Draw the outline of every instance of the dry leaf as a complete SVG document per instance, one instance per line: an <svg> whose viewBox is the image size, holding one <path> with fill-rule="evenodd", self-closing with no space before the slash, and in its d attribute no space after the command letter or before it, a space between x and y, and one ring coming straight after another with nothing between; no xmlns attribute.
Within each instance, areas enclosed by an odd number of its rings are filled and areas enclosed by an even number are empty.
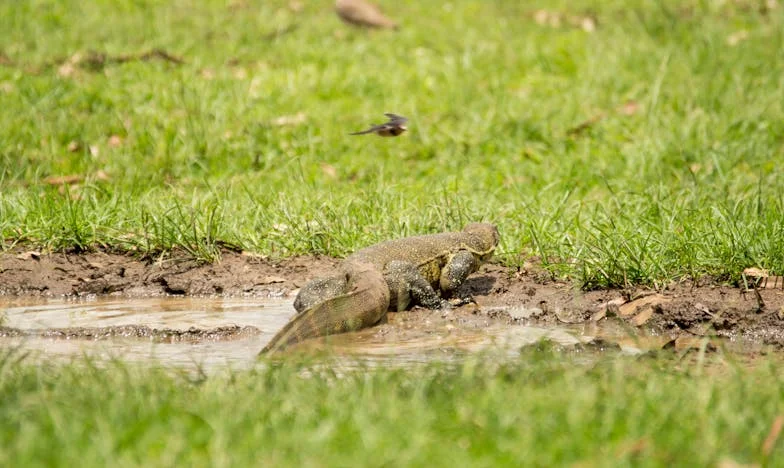
<svg viewBox="0 0 784 468"><path fill-rule="evenodd" d="M778 415L774 420L771 426L769 433L764 442L762 448L762 452L765 457L769 456L775 446L775 444L778 439L782 429L784 426L784 415Z"/></svg>
<svg viewBox="0 0 784 468"><path fill-rule="evenodd" d="M547 23L549 16L549 12L545 10L538 10L533 14L533 18L536 23L541 25L545 25Z"/></svg>
<svg viewBox="0 0 784 468"><path fill-rule="evenodd" d="M584 16L572 15L568 16L558 12L543 10L537 10L533 15L534 21L538 24L555 28L560 28L563 24L567 24L572 27L581 29L586 32L591 33L596 31L597 27L597 23L596 19L590 16Z"/></svg>
<svg viewBox="0 0 784 468"><path fill-rule="evenodd" d="M665 343L664 349L675 349L676 351L693 350L698 350L702 347L704 338L683 335L677 337L666 344ZM709 340L706 345L706 351L716 351L716 345Z"/></svg>
<svg viewBox="0 0 784 468"><path fill-rule="evenodd" d="M396 22L385 15L377 5L367 0L335 0L335 11L338 16L344 23L361 27L397 29L398 26Z"/></svg>
<svg viewBox="0 0 784 468"><path fill-rule="evenodd" d="M731 459L725 459L718 460L717 468L759 468L760 465L755 463L747 464L740 463L735 461Z"/></svg>
<svg viewBox="0 0 784 468"><path fill-rule="evenodd" d="M596 22L593 18L589 17L575 17L576 21L582 29L586 32L593 33L596 29Z"/></svg>
<svg viewBox="0 0 784 468"><path fill-rule="evenodd" d="M58 187L58 193L64 196L68 196L69 199L74 200L82 200L82 195L76 191L80 187L78 184L68 185L63 184Z"/></svg>
<svg viewBox="0 0 784 468"><path fill-rule="evenodd" d="M652 294L627 303L619 307L619 315L622 317L628 317L647 308L670 301L669 299L660 294Z"/></svg>
<svg viewBox="0 0 784 468"><path fill-rule="evenodd" d="M296 125L304 123L307 119L306 113L301 112L291 115L287 115L279 117L272 120L272 124L277 126L281 126Z"/></svg>
<svg viewBox="0 0 784 468"><path fill-rule="evenodd" d="M648 307L640 313L634 317L631 321L633 325L638 326L642 326L653 316L654 310L652 307Z"/></svg>
<svg viewBox="0 0 784 468"><path fill-rule="evenodd" d="M77 68L73 64L69 62L65 62L58 68L57 72L60 77L69 77L73 75Z"/></svg>
<svg viewBox="0 0 784 468"><path fill-rule="evenodd" d="M74 140L72 140L72 141L68 143L67 148L68 151L72 153L77 152L81 147L80 143Z"/></svg>
<svg viewBox="0 0 784 468"><path fill-rule="evenodd" d="M41 253L37 251L27 251L16 255L16 258L22 260L27 260L31 259L38 260L40 259Z"/></svg>
<svg viewBox="0 0 784 468"><path fill-rule="evenodd" d="M640 109L640 105L635 101L628 100L623 105L618 108L618 112L623 115L630 116L636 114Z"/></svg>
<svg viewBox="0 0 784 468"><path fill-rule="evenodd" d="M592 322L597 322L607 317L607 310L606 308L596 312L591 316L589 320Z"/></svg>
<svg viewBox="0 0 784 468"><path fill-rule="evenodd" d="M248 75L248 71L243 67L236 67L232 69L232 75L235 79L242 80L247 79Z"/></svg>
<svg viewBox="0 0 784 468"><path fill-rule="evenodd" d="M64 176L52 176L44 178L43 182L50 185L68 185L82 182L84 179L84 177L80 175L68 175Z"/></svg>
<svg viewBox="0 0 784 468"><path fill-rule="evenodd" d="M299 13L303 11L304 9L304 3L301 1L295 0L291 0L288 2L288 6L291 11L295 13Z"/></svg>
<svg viewBox="0 0 784 468"><path fill-rule="evenodd" d="M117 135L111 135L108 140L108 145L115 148L121 146L123 141L122 137L121 137Z"/></svg>
<svg viewBox="0 0 784 468"><path fill-rule="evenodd" d="M748 39L749 35L748 31L744 30L736 32L731 35L727 37L727 44L730 46L734 46L747 39Z"/></svg>
<svg viewBox="0 0 784 468"><path fill-rule="evenodd" d="M241 254L242 256L250 258L266 259L267 257L264 255L253 252L246 251L242 251Z"/></svg>
<svg viewBox="0 0 784 468"><path fill-rule="evenodd" d="M644 451L649 445L649 441L644 437L637 440L627 444L623 444L618 448L617 453L619 458L622 457L634 456L638 455Z"/></svg>
<svg viewBox="0 0 784 468"><path fill-rule="evenodd" d="M608 301L601 304L597 307L597 311L591 316L590 320L595 322L603 319L608 316L614 316L618 314L618 307L627 301L622 297L617 297L613 299Z"/></svg>
<svg viewBox="0 0 784 468"><path fill-rule="evenodd" d="M623 305L626 301L623 297L619 296L601 304L597 307L597 310L605 310L610 306L614 305L617 306Z"/></svg>
<svg viewBox="0 0 784 468"><path fill-rule="evenodd" d="M91 155L91 156L96 157L99 155L99 149L97 145L89 145L89 147L88 148Z"/></svg>
<svg viewBox="0 0 784 468"><path fill-rule="evenodd" d="M231 1L228 5L228 9L231 10L243 10L248 8L249 6L249 2L244 0L234 0L236 1Z"/></svg>
<svg viewBox="0 0 784 468"><path fill-rule="evenodd" d="M545 10L539 10L534 13L533 17L535 22L541 25L546 25L552 27L557 28L561 26L561 18L559 13L552 12Z"/></svg>
<svg viewBox="0 0 784 468"><path fill-rule="evenodd" d="M597 114L579 124L578 125L567 130L567 135L578 135L588 129L601 120L607 116L603 111Z"/></svg>
<svg viewBox="0 0 784 468"><path fill-rule="evenodd" d="M768 278L769 274L768 270L754 267L750 267L743 270L742 274L745 284L744 286L748 289L751 288L755 288L759 285L764 283L767 278Z"/></svg>
<svg viewBox="0 0 784 468"><path fill-rule="evenodd" d="M761 287L765 289L784 289L784 277L780 276L770 276L766 278L761 282L763 283Z"/></svg>
<svg viewBox="0 0 784 468"><path fill-rule="evenodd" d="M750 267L743 270L743 274L748 277L757 278L765 278L769 276L769 270L754 267Z"/></svg>
<svg viewBox="0 0 784 468"><path fill-rule="evenodd" d="M257 283L258 284L263 285L275 283L283 283L287 281L285 278L276 276L267 276Z"/></svg>
<svg viewBox="0 0 784 468"><path fill-rule="evenodd" d="M332 179L336 179L337 177L337 171L335 167L331 165L326 163L322 163L321 168L324 174L328 177Z"/></svg>
<svg viewBox="0 0 784 468"><path fill-rule="evenodd" d="M95 179L102 181L109 181L110 179L109 175L104 171L103 170L99 170L94 174Z"/></svg>

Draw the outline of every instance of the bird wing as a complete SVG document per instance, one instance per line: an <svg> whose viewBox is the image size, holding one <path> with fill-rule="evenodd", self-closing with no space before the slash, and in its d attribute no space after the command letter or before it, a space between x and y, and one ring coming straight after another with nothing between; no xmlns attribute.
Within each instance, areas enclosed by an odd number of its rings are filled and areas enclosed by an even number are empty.
<svg viewBox="0 0 784 468"><path fill-rule="evenodd" d="M399 123L404 123L408 121L408 118L392 113L385 113L384 115L388 117L390 120L390 122Z"/></svg>

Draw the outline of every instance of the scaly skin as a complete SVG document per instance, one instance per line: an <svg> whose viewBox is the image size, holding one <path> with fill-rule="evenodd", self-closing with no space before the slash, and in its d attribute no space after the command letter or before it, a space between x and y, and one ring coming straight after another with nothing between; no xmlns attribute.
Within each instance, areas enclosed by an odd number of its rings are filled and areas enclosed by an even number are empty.
<svg viewBox="0 0 784 468"><path fill-rule="evenodd" d="M359 263L343 264L343 274L329 279L335 279L334 289L330 289L332 295L301 311L284 326L263 349L260 354L273 354L289 346L310 338L353 331L369 327L377 323L388 310L390 296L389 289L381 272L371 265Z"/></svg>
<svg viewBox="0 0 784 468"><path fill-rule="evenodd" d="M471 273L477 271L480 265L491 257L500 239L495 225L484 223L471 223L462 231L412 237L384 242L360 250L346 258L335 276L313 280L302 288L294 303L297 314L270 342L260 354L273 354L305 339L357 330L372 326L382 319L388 310L401 311L414 304L430 308L440 308L450 306L438 292L451 296Z"/></svg>

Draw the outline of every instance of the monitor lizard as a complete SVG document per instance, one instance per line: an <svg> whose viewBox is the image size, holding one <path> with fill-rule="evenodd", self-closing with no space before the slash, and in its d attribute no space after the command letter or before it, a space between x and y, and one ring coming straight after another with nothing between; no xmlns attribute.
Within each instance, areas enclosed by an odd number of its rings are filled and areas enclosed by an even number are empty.
<svg viewBox="0 0 784 468"><path fill-rule="evenodd" d="M383 242L360 250L347 257L341 264L336 275L313 280L302 287L294 302L294 306L298 313L283 327L261 351L261 355L272 354L309 338L354 331L372 326L380 321L388 310L403 311L413 304L435 309L451 306L439 293L450 296L472 272L476 272L481 264L491 258L499 240L498 228L488 223L470 223L461 231L411 237Z"/></svg>

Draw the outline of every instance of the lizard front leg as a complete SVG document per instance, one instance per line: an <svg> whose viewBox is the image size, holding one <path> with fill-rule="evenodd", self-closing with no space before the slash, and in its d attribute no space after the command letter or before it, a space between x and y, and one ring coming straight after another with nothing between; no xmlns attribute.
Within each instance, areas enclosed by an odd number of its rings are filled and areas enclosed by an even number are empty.
<svg viewBox="0 0 784 468"><path fill-rule="evenodd" d="M470 252L462 249L453 255L442 269L439 284L441 290L447 297L451 296L470 274L477 271L480 263L474 255Z"/></svg>
<svg viewBox="0 0 784 468"><path fill-rule="evenodd" d="M391 293L390 309L398 311L406 310L411 303L433 309L449 307L449 303L443 300L430 284L420 273L415 265L409 262L396 260L388 263L385 268L384 275Z"/></svg>

